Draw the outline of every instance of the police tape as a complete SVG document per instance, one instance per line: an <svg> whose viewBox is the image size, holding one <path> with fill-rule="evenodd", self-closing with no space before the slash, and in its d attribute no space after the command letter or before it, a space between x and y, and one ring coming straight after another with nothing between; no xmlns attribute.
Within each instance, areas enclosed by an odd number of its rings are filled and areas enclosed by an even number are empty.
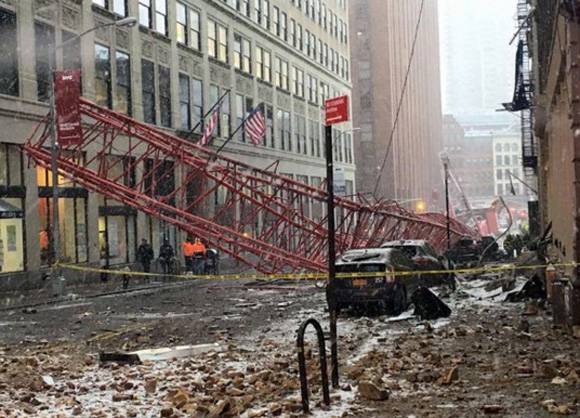
<svg viewBox="0 0 580 418"><path fill-rule="evenodd" d="M67 270L91 273L100 273L114 276L145 277L156 278L161 277L188 280L202 279L209 280L295 280L299 281L316 280L328 280L328 273L313 272L307 273L290 273L268 274L255 273L211 275L156 273L132 271L127 268L119 270L97 268L68 264L57 264L59 268ZM468 275L466 276L499 273L510 271L518 271L541 270L551 266L555 268L564 268L577 267L578 263L555 263L549 264L520 266L512 264L491 265L475 268L470 268L443 270L423 270L363 272L342 272L336 273L336 279L371 278L383 277L438 276L453 274Z"/></svg>

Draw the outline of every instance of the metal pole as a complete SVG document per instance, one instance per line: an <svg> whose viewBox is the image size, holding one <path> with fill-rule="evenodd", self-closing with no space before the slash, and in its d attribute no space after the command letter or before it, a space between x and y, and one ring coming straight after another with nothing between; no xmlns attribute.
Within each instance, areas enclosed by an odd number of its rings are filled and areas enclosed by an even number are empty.
<svg viewBox="0 0 580 418"><path fill-rule="evenodd" d="M55 48L53 44L49 45L49 70L50 116L51 152L52 191L52 232L53 258L51 266L51 278L54 285L59 277L60 247L59 214L59 206L58 208L59 198L58 171L58 157L59 151L56 130L56 120L55 97L54 86Z"/></svg>
<svg viewBox="0 0 580 418"><path fill-rule="evenodd" d="M325 129L326 169L327 167L327 206L328 238L328 269L329 279L327 287L327 300L329 308L330 318L331 361L331 378L333 387L338 389L339 385L338 362L337 335L337 310L334 291L336 278L335 265L336 252L335 235L334 187L333 145L332 142L332 126L328 124Z"/></svg>
<svg viewBox="0 0 580 418"><path fill-rule="evenodd" d="M445 180L445 185L446 207L446 220L447 242L447 250L450 251L451 249L451 233L450 210L449 186L449 170L448 163L444 162Z"/></svg>

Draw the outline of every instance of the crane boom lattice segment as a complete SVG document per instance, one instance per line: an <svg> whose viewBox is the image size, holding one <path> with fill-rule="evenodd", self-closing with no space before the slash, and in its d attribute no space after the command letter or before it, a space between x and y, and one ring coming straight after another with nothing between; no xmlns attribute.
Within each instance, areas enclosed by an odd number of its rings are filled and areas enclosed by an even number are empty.
<svg viewBox="0 0 580 418"><path fill-rule="evenodd" d="M83 137L81 142L60 151L58 160L59 174L92 191L171 224L191 235L202 237L211 246L217 248L250 267L264 273L326 270L327 229L324 211L327 194L323 187L314 187L267 169L259 169L218 154L206 147L201 147L159 128L135 120L125 115L99 106L82 98L80 105L83 121ZM437 214L416 215L391 202L356 202L343 198L336 198L337 216L337 249L339 253L349 248L380 245L385 240L412 238L426 239L441 250L446 244L445 218ZM38 165L50 169L50 129L45 119L35 130L24 146L24 150ZM464 236L473 236L477 233L454 219L452 229L453 240Z"/></svg>

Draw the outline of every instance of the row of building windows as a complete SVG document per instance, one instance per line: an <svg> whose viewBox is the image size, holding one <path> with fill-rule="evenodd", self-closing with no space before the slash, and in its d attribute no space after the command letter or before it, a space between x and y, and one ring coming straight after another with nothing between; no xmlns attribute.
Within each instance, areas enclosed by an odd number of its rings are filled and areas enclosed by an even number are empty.
<svg viewBox="0 0 580 418"><path fill-rule="evenodd" d="M131 115L133 108L131 56L126 52L96 42L94 48L95 72L95 100L97 104ZM156 65L153 61L141 59L141 91L144 122L168 127L177 127L172 119L171 74L170 68L164 65ZM321 157L319 121L308 121L310 147L306 146L306 122L302 116L296 115L293 122L295 129L292 137L290 113L267 106L268 136L264 145L315 157ZM315 104L323 103L330 93L328 84L319 81L296 67L292 67L292 75L289 79L289 63L277 57L275 84L283 90L292 91L296 97L304 98ZM204 111L203 94L203 82L186 74L180 73L178 78L180 126L182 130L201 132ZM37 96L40 101L48 101L50 96L50 65L56 61L55 57L49 57L49 45L55 43L55 32L53 27L39 22L35 22ZM0 32L7 35L7 42L1 46L12 45L13 49L3 48L4 56L13 61L13 66L0 66L0 93L18 95L18 76L16 52L16 22L15 15L0 9ZM256 75L269 82L271 78L271 55L267 50L259 49L256 55ZM219 133L223 138L229 136L231 129L231 118L230 97L226 96L222 103ZM77 41L75 47L63 49L63 66L67 69L81 67L80 45ZM236 119L239 123L251 110L254 104L252 98L236 95ZM337 149L336 155L339 162L353 163L351 140L349 134ZM243 69L250 65L250 59L245 52L250 45L240 37L239 66ZM210 106L217 102L221 94L218 86L211 84L209 92ZM75 35L62 30L61 35L63 40L69 39ZM245 142L243 129L238 138ZM278 134L276 140L274 132Z"/></svg>
<svg viewBox="0 0 580 418"><path fill-rule="evenodd" d="M347 81L350 79L349 60L320 39L312 32L304 28L293 19L289 19L286 13L280 11L278 7L273 7L272 25L270 25L270 5L269 0L255 0L255 15L260 25L267 21L266 28L283 40ZM201 24L199 11L182 3L176 2L176 41L197 50L201 50ZM155 7L153 12L152 0L139 0L139 23L164 35L168 36L167 21L167 0L155 0ZM228 28L212 19L208 19L208 29L207 39L209 56L228 63ZM235 67L251 74L251 52L250 42L238 34L234 34L234 64L236 64L242 50L245 50L248 61L245 69L237 65ZM347 28L344 22L331 12L331 19L334 23L330 32L346 44L347 41ZM92 0L98 6L113 10L117 14L126 16L127 10L124 0L116 0L111 4L106 0ZM233 6L239 10L249 10L249 4L239 1ZM243 42L247 42L247 47L243 46Z"/></svg>
<svg viewBox="0 0 580 418"><path fill-rule="evenodd" d="M519 165L520 163L520 156L517 154L515 154L510 157L509 155L497 155L496 158L496 165L499 166L505 165L506 166L515 165Z"/></svg>
<svg viewBox="0 0 580 418"><path fill-rule="evenodd" d="M509 144L503 144L497 143L495 146L495 151L499 153L500 152L519 152L520 148L520 145L515 143Z"/></svg>

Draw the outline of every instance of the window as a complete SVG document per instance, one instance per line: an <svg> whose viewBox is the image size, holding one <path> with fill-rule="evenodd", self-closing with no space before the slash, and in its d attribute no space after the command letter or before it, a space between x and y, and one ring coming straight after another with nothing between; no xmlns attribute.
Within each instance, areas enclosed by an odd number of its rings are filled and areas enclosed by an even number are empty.
<svg viewBox="0 0 580 418"><path fill-rule="evenodd" d="M346 133L348 134L345 134L345 153L346 161L344 162L351 164L354 162L353 153L352 140L352 136L350 133Z"/></svg>
<svg viewBox="0 0 580 418"><path fill-rule="evenodd" d="M0 8L0 39L3 39L0 43L0 57L2 57L0 65L0 93L15 96L19 95L18 61L17 52L16 15Z"/></svg>
<svg viewBox="0 0 580 418"><path fill-rule="evenodd" d="M316 60L317 52L317 43L316 36L313 34L311 34L311 41L310 39L311 50L309 55L312 59Z"/></svg>
<svg viewBox="0 0 580 418"><path fill-rule="evenodd" d="M265 28L269 30L270 26L270 17L269 12L270 4L269 0L262 0L262 18L261 25Z"/></svg>
<svg viewBox="0 0 580 418"><path fill-rule="evenodd" d="M511 163L510 157L506 155L505 157L504 155L504 164L507 166L509 166Z"/></svg>
<svg viewBox="0 0 580 418"><path fill-rule="evenodd" d="M274 6L273 8L272 25L272 31L275 35L280 36L281 32L280 31L280 11L278 7Z"/></svg>
<svg viewBox="0 0 580 418"><path fill-rule="evenodd" d="M197 50L201 50L201 36L200 19L200 15L198 11L190 9L189 14L190 33L189 40L191 47Z"/></svg>
<svg viewBox="0 0 580 418"><path fill-rule="evenodd" d="M80 39L78 38L76 34L66 31L62 31L62 38L63 42L71 41L67 45L67 47L62 50L63 56L63 69L80 69L81 67Z"/></svg>
<svg viewBox="0 0 580 418"><path fill-rule="evenodd" d="M109 48L99 44L95 44L95 86L96 102L98 105L110 108L112 107L111 87L111 75L110 52Z"/></svg>
<svg viewBox="0 0 580 418"><path fill-rule="evenodd" d="M240 126L243 122L244 118L244 98L241 94L236 94L235 100L236 110L236 126ZM243 129L240 130L239 140L242 142L245 142L245 138L243 134Z"/></svg>
<svg viewBox="0 0 580 418"><path fill-rule="evenodd" d="M182 44L187 44L187 11L186 6L181 3L177 2L176 5L176 41Z"/></svg>
<svg viewBox="0 0 580 418"><path fill-rule="evenodd" d="M127 0L113 0L113 12L116 14L124 17L127 16Z"/></svg>
<svg viewBox="0 0 580 418"><path fill-rule="evenodd" d="M116 51L116 92L115 109L128 115L132 115L131 79L130 56L127 54L120 51Z"/></svg>
<svg viewBox="0 0 580 418"><path fill-rule="evenodd" d="M496 170L496 179L498 180L502 180L503 178L503 171L501 170Z"/></svg>
<svg viewBox="0 0 580 418"><path fill-rule="evenodd" d="M248 17L250 16L250 9L249 0L236 0L236 9L242 13L244 15Z"/></svg>
<svg viewBox="0 0 580 418"><path fill-rule="evenodd" d="M280 58L276 58L276 69L275 67L276 75L276 86L282 89L287 91L289 90L288 75L288 62L283 60Z"/></svg>
<svg viewBox="0 0 580 418"><path fill-rule="evenodd" d="M280 19L280 26L281 38L285 41L286 41L288 36L287 33L287 15L285 12L281 12Z"/></svg>
<svg viewBox="0 0 580 418"><path fill-rule="evenodd" d="M247 73L251 73L251 49L249 40L248 40L237 34L234 34L234 64L235 68Z"/></svg>
<svg viewBox="0 0 580 418"><path fill-rule="evenodd" d="M306 127L305 118L299 115L295 115L295 124L294 129L296 141L296 149L297 153L306 155L308 153L306 141Z"/></svg>
<svg viewBox="0 0 580 418"><path fill-rule="evenodd" d="M193 79L192 82L193 104L193 121L197 127L195 132L202 132L202 123L201 123L203 115L203 85L202 81L197 79Z"/></svg>
<svg viewBox="0 0 580 418"><path fill-rule="evenodd" d="M35 27L36 66L37 88L37 96L39 101L47 102L50 97L50 92L51 62L55 63L54 56L49 57L50 45L54 45L54 29L50 26L36 22Z"/></svg>
<svg viewBox="0 0 580 418"><path fill-rule="evenodd" d="M190 131L191 127L191 101L190 80L188 76L184 74L179 74L179 90L180 112L180 126L182 130Z"/></svg>
<svg viewBox="0 0 580 418"><path fill-rule="evenodd" d="M280 139L280 149L288 151L292 151L291 129L290 122L290 113L282 110L278 109L276 113L276 123L278 131L278 136Z"/></svg>
<svg viewBox="0 0 580 418"><path fill-rule="evenodd" d="M321 157L320 150L320 126L317 121L311 120L309 123L309 127L310 149L310 155L317 157Z"/></svg>
<svg viewBox="0 0 580 418"><path fill-rule="evenodd" d="M296 23L294 19L290 19L290 24L288 38L288 43L294 47L296 47L296 39L295 35L296 31Z"/></svg>
<svg viewBox="0 0 580 418"><path fill-rule="evenodd" d="M160 112L160 116L161 126L168 127L172 127L171 102L171 97L170 68L159 65L158 69L159 73L159 84Z"/></svg>
<svg viewBox="0 0 580 418"><path fill-rule="evenodd" d="M231 131L231 122L230 118L231 112L230 99L230 95L226 94L224 97L220 106L220 116L221 120L220 122L221 130L221 134L223 138L229 138Z"/></svg>
<svg viewBox="0 0 580 418"><path fill-rule="evenodd" d="M217 59L223 62L227 62L227 29L223 26L211 20L208 20L208 52L209 56Z"/></svg>
<svg viewBox="0 0 580 418"><path fill-rule="evenodd" d="M155 0L155 6L156 14L155 12L156 19L155 21L156 25L155 30L159 33L164 34L162 35L167 35L167 0Z"/></svg>
<svg viewBox="0 0 580 418"><path fill-rule="evenodd" d="M296 39L296 43L295 47L300 50L302 50L303 46L302 33L302 25L298 24L297 23L296 31L296 35L295 33Z"/></svg>
<svg viewBox="0 0 580 418"><path fill-rule="evenodd" d="M266 105L265 108L266 130L266 136L264 140L264 145L266 146L269 144L273 148L275 148L274 124L273 119L273 107L269 105Z"/></svg>
<svg viewBox="0 0 580 418"><path fill-rule="evenodd" d="M139 14L139 21L140 25L150 28L152 27L151 22L151 0L139 0L139 8L138 6Z"/></svg>
<svg viewBox="0 0 580 418"><path fill-rule="evenodd" d="M303 70L298 69L294 66L292 69L292 76L293 82L292 89L292 93L299 97L303 98L304 96L304 74Z"/></svg>
<svg viewBox="0 0 580 418"><path fill-rule="evenodd" d="M93 0L93 4L95 4L101 7L106 8L108 7L107 0Z"/></svg>
<svg viewBox="0 0 580 418"><path fill-rule="evenodd" d="M497 156L496 157L496 165L501 166L503 161L502 157L503 156L499 155Z"/></svg>
<svg viewBox="0 0 580 418"><path fill-rule="evenodd" d="M308 100L313 103L318 104L318 80L314 77L309 75L308 78Z"/></svg>
<svg viewBox="0 0 580 418"><path fill-rule="evenodd" d="M306 30L305 31L303 47L303 52L309 56L310 56L311 51L310 44L310 31Z"/></svg>
<svg viewBox="0 0 580 418"><path fill-rule="evenodd" d="M155 75L154 64L151 62L146 60L142 60L142 93L144 117L144 122L155 124L156 122L156 109L155 80Z"/></svg>
<svg viewBox="0 0 580 418"><path fill-rule="evenodd" d="M271 55L269 51L267 51L260 47L256 47L256 74L257 78L270 83L271 81Z"/></svg>

